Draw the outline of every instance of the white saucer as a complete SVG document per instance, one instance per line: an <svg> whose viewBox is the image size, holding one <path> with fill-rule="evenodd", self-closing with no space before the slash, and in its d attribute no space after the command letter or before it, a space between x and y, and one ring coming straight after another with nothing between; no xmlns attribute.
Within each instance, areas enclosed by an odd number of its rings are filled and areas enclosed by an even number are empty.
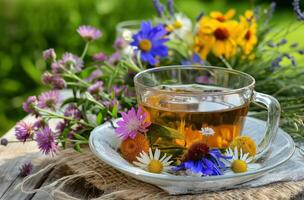
<svg viewBox="0 0 304 200"><path fill-rule="evenodd" d="M97 157L109 165L125 174L134 178L157 186L168 192L177 191L179 194L194 193L200 192L206 190L218 190L232 187L239 184L255 179L272 170L276 167L281 165L290 159L295 150L295 145L291 137L281 129L278 130L278 133L272 144L268 153L261 159L257 162L262 166L259 169L237 174L226 174L218 176L195 177L189 176L180 176L168 174L156 174L147 172L134 166L122 158L120 154L116 151L122 141L116 136L115 132L110 123L107 123L95 128L90 135L89 144L92 151ZM260 134L265 131L266 122L253 118L247 117L245 123L243 134L251 136L256 142L258 145L264 135Z"/></svg>

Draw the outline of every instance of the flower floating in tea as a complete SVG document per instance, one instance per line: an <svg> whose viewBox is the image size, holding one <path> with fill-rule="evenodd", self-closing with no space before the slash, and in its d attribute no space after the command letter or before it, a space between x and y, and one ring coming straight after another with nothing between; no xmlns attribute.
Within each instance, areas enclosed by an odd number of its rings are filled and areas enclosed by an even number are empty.
<svg viewBox="0 0 304 200"><path fill-rule="evenodd" d="M236 146L239 152L241 149L244 154L248 153L249 155L254 157L256 155L256 151L257 151L256 145L254 141L251 137L247 136L238 136L231 142L230 147L232 149L234 149Z"/></svg>
<svg viewBox="0 0 304 200"><path fill-rule="evenodd" d="M242 149L241 148L240 150L240 152L236 146L233 151L230 147L226 151L226 156L231 157L232 157L231 160L228 161L230 165L231 169L234 173L242 173L248 171L248 169L256 169L260 167L258 166L260 165L251 163L253 161L254 157L250 156L249 153L243 153Z"/></svg>
<svg viewBox="0 0 304 200"><path fill-rule="evenodd" d="M203 134L201 135L207 136L211 136L215 134L215 132L212 128L206 127L205 128L201 128L201 131L199 131Z"/></svg>
<svg viewBox="0 0 304 200"><path fill-rule="evenodd" d="M231 158L222 154L219 149L210 149L205 143L201 142L197 142L193 144L192 144L184 157L183 161L180 165L176 166L174 170L178 171L181 170L185 170L189 172L190 171L195 174L201 174L207 176L218 175L222 175L224 170L226 169L226 167L222 160L225 160Z"/></svg>
<svg viewBox="0 0 304 200"><path fill-rule="evenodd" d="M139 161L134 161L133 164L149 172L154 173L161 173L166 172L171 169L171 168L170 164L174 161L170 161L170 160L172 156L167 156L167 154L164 154L161 158L161 152L160 150L156 148L153 155L152 150L150 147L149 152L149 156L146 152L142 151L138 157L137 155L137 160Z"/></svg>
<svg viewBox="0 0 304 200"><path fill-rule="evenodd" d="M143 112L141 108L139 107L136 113L135 108L131 108L127 113L123 112L121 114L123 119L117 122L118 126L115 130L118 136L125 140L125 139L130 138L134 139L138 133L144 133L148 131L147 127L152 123L146 121L147 115L147 113Z"/></svg>

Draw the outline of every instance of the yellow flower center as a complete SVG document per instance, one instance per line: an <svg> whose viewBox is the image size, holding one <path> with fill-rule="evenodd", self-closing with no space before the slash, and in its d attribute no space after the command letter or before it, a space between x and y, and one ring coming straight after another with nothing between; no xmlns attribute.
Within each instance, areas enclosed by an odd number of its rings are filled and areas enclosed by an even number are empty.
<svg viewBox="0 0 304 200"><path fill-rule="evenodd" d="M183 25L184 24L180 21L178 20L174 22L173 25L175 29L178 29L182 27Z"/></svg>
<svg viewBox="0 0 304 200"><path fill-rule="evenodd" d="M241 160L237 160L233 161L233 162L231 166L232 171L236 173L242 173L247 171L247 163L245 161Z"/></svg>
<svg viewBox="0 0 304 200"><path fill-rule="evenodd" d="M152 173L161 173L163 170L163 164L158 160L153 160L155 159L151 160L149 164L148 165L148 171Z"/></svg>
<svg viewBox="0 0 304 200"><path fill-rule="evenodd" d="M229 33L227 29L225 28L218 28L214 31L213 35L214 33L214 35L217 40L225 40L229 37Z"/></svg>
<svg viewBox="0 0 304 200"><path fill-rule="evenodd" d="M142 51L146 52L150 50L152 47L152 45L150 41L151 40L145 39L141 40L139 43L139 47Z"/></svg>

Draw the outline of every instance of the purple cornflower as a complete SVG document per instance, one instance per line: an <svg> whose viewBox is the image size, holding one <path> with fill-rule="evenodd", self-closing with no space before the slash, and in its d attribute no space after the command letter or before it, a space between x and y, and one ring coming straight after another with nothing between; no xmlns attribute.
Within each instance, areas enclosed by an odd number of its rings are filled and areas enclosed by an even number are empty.
<svg viewBox="0 0 304 200"><path fill-rule="evenodd" d="M58 147L56 143L55 136L51 129L47 126L37 132L36 135L35 139L38 145L38 147L41 151L42 153L46 155L51 154L52 156L57 153L58 149Z"/></svg>
<svg viewBox="0 0 304 200"><path fill-rule="evenodd" d="M110 57L109 59L108 57L108 63L110 64L114 64L118 62L120 60L121 56L120 52L116 51L118 52L113 53Z"/></svg>
<svg viewBox="0 0 304 200"><path fill-rule="evenodd" d="M25 177L31 174L33 170L33 165L30 161L25 163L20 167L19 171L19 175L22 177Z"/></svg>
<svg viewBox="0 0 304 200"><path fill-rule="evenodd" d="M102 34L101 31L94 27L86 25L82 25L84 26L80 26L77 30L77 31L80 35L85 41L93 41L101 37Z"/></svg>
<svg viewBox="0 0 304 200"><path fill-rule="evenodd" d="M99 53L97 53L93 55L92 59L97 62L103 62L107 60L108 58L109 57L105 54L101 52Z"/></svg>
<svg viewBox="0 0 304 200"><path fill-rule="evenodd" d="M64 112L64 116L67 117L68 117L72 118L76 120L80 120L81 118L81 112L77 107L77 106L73 104L69 104L66 108Z"/></svg>
<svg viewBox="0 0 304 200"><path fill-rule="evenodd" d="M53 48L49 48L51 49L48 49L44 51L43 52L43 57L45 61L54 61L56 58L56 54Z"/></svg>
<svg viewBox="0 0 304 200"><path fill-rule="evenodd" d="M117 50L122 50L127 44L127 43L122 37L118 37L115 41L114 44L114 48Z"/></svg>
<svg viewBox="0 0 304 200"><path fill-rule="evenodd" d="M199 174L207 176L212 175L223 175L223 170L227 169L225 165L222 161L222 159L231 159L231 157L225 156L222 155L219 149L210 149L207 145L202 142L197 142L193 144L192 144L189 149L185 157L185 159L180 165L176 166L173 170L177 171L182 170L190 171L194 174Z"/></svg>
<svg viewBox="0 0 304 200"><path fill-rule="evenodd" d="M101 70L97 69L98 70L95 70L91 73L89 77L86 78L86 81L91 82L92 82L100 78L102 75L103 74Z"/></svg>
<svg viewBox="0 0 304 200"><path fill-rule="evenodd" d="M304 12L302 12L302 10L300 8L300 0L294 0L292 4L293 5L293 9L299 21L300 20L304 20Z"/></svg>
<svg viewBox="0 0 304 200"><path fill-rule="evenodd" d="M8 142L9 141L5 138L2 138L0 142L1 145L6 146L7 146Z"/></svg>
<svg viewBox="0 0 304 200"><path fill-rule="evenodd" d="M170 15L173 16L174 16L174 0L169 0L167 1L167 5Z"/></svg>
<svg viewBox="0 0 304 200"><path fill-rule="evenodd" d="M197 53L194 53L190 60L187 60L181 61L182 66L183 65L191 65L195 64L204 65L204 62Z"/></svg>
<svg viewBox="0 0 304 200"><path fill-rule="evenodd" d="M38 98L38 104L37 104L39 108L49 108L54 109L57 104L58 104L59 100L59 92L57 90L53 90L51 91L45 92L41 94Z"/></svg>
<svg viewBox="0 0 304 200"><path fill-rule="evenodd" d="M82 67L83 67L83 63L82 59L75 55L71 53L65 52L67 53L64 53L63 57L61 62L63 62L61 63L67 67L71 67L75 69L77 73L78 72L81 71Z"/></svg>
<svg viewBox="0 0 304 200"><path fill-rule="evenodd" d="M28 113L31 113L36 115L37 113L35 109L35 106L37 102L37 100L36 96L29 96L27 100L26 99L26 103L25 101L22 106L24 111Z"/></svg>
<svg viewBox="0 0 304 200"><path fill-rule="evenodd" d="M31 136L33 131L33 127L32 124L29 124L23 121L19 122L18 122L15 128L15 135L18 140L24 142Z"/></svg>
<svg viewBox="0 0 304 200"><path fill-rule="evenodd" d="M96 81L93 85L89 86L87 90L92 94L97 94L101 91L103 90L103 82L101 81Z"/></svg>
<svg viewBox="0 0 304 200"><path fill-rule="evenodd" d="M153 4L158 16L161 17L162 17L162 16L164 12L164 7L160 2L159 0L153 0Z"/></svg>
<svg viewBox="0 0 304 200"><path fill-rule="evenodd" d="M151 65L155 65L157 61L155 57L157 56L161 58L164 57L168 56L168 47L163 44L168 41L168 39L163 37L168 33L162 24L158 24L157 26L153 27L151 22L142 22L140 31L132 36L133 40L131 43L132 46L136 47L136 50L141 52L141 58L142 60L147 62Z"/></svg>
<svg viewBox="0 0 304 200"><path fill-rule="evenodd" d="M120 137L125 140L125 139L130 138L134 139L138 133L145 133L148 131L147 127L150 126L151 122L147 122L146 119L147 117L147 113L142 111L143 110L139 107L137 111L137 113L133 107L127 113L123 112L121 112L122 118L123 119L117 122L118 128L115 129L115 131L119 137Z"/></svg>

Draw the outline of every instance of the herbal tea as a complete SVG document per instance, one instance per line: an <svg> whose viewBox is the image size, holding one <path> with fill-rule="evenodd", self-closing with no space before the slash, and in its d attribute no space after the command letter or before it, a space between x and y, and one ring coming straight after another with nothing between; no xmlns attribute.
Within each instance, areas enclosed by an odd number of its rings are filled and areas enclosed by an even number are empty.
<svg viewBox="0 0 304 200"><path fill-rule="evenodd" d="M172 142L181 146L189 147L193 143L200 140L204 141L211 147L226 148L233 139L240 134L244 122L244 118L247 114L248 108L248 103L240 102L240 97L236 94L227 95L227 97L212 95L204 95L205 92L225 91L225 89L205 86L193 85L183 85L181 86L163 86L155 88L160 91L153 90L146 94L140 103L142 108L148 113L148 117L151 122L177 130L179 133L184 135L185 140L176 140ZM188 92L199 91L201 91L201 95L195 97L185 94ZM213 134L209 136L204 136L201 129L206 130L212 130ZM165 91L172 91L169 93L163 92Z"/></svg>

